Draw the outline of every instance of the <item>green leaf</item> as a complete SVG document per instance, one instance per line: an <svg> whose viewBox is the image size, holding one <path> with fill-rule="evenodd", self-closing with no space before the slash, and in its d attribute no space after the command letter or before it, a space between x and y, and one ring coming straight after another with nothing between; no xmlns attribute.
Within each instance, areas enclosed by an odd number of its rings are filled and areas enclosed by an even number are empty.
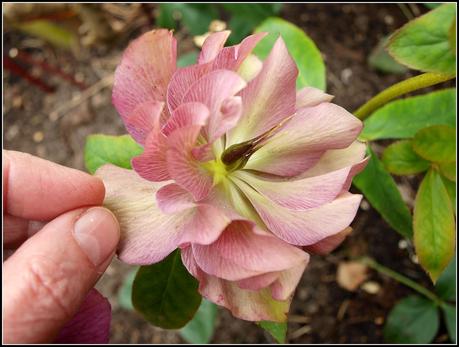
<svg viewBox="0 0 459 347"><path fill-rule="evenodd" d="M412 234L412 220L410 212L408 208L404 202L392 176L386 171L383 165L368 145L367 152L371 157L366 167L361 173L354 177L353 183L365 196L370 203L382 216L388 223L393 228L405 237L411 238Z"/></svg>
<svg viewBox="0 0 459 347"><path fill-rule="evenodd" d="M320 52L311 38L308 37L305 32L293 24L280 18L272 17L267 19L256 28L255 32L269 32L270 34L261 41L256 47L254 52L259 58L264 59L267 57L280 33L285 42L289 52L295 61L299 70L299 75L297 81L297 88L301 88L306 86L310 86L325 90L326 86L325 66Z"/></svg>
<svg viewBox="0 0 459 347"><path fill-rule="evenodd" d="M120 288L118 291L118 302L121 307L127 310L134 310L134 308L132 302L132 288L135 277L138 270L137 266L136 269L131 271L126 275Z"/></svg>
<svg viewBox="0 0 459 347"><path fill-rule="evenodd" d="M456 19L455 17L452 24L450 27L448 34L448 39L451 50L454 55L456 55Z"/></svg>
<svg viewBox="0 0 459 347"><path fill-rule="evenodd" d="M445 125L456 126L456 89L445 89L427 94L398 100L391 102L380 108L364 121L364 128L359 138L367 140L405 138L413 138L417 131L427 126L444 124Z"/></svg>
<svg viewBox="0 0 459 347"><path fill-rule="evenodd" d="M215 5L203 3L165 3L160 5L160 14L158 20L158 26L162 27L171 28L171 29L176 28L176 19L180 20L192 35L199 35L208 31L208 28L211 21L218 18L218 13Z"/></svg>
<svg viewBox="0 0 459 347"><path fill-rule="evenodd" d="M446 267L454 255L455 245L455 226L454 213L448 193L439 174L435 170L431 169L427 173L422 182L417 193L415 201L413 225L414 233L414 244L419 261L422 266L429 274L434 283Z"/></svg>
<svg viewBox="0 0 459 347"><path fill-rule="evenodd" d="M439 165L439 169L441 174L448 179L453 182L456 182L456 161L452 162L446 163L440 163Z"/></svg>
<svg viewBox="0 0 459 347"><path fill-rule="evenodd" d="M415 295L403 299L392 309L389 315L383 331L386 342L393 343L399 343L422 344L430 343L435 337L439 328L439 313L434 302Z"/></svg>
<svg viewBox="0 0 459 347"><path fill-rule="evenodd" d="M452 305L446 304L442 306L442 309L447 329L449 337L454 344L456 343L456 307Z"/></svg>
<svg viewBox="0 0 459 347"><path fill-rule="evenodd" d="M416 153L429 161L443 163L454 162L456 157L456 133L455 128L444 125L436 125L422 129L416 133L413 142L413 148Z"/></svg>
<svg viewBox="0 0 459 347"><path fill-rule="evenodd" d="M185 67L189 65L195 64L197 62L198 52L194 51L192 51L185 54L181 55L177 62L178 67Z"/></svg>
<svg viewBox="0 0 459 347"><path fill-rule="evenodd" d="M77 39L76 35L72 32L47 20L34 20L13 25L18 29L28 34L42 39L60 48L69 49L77 43Z"/></svg>
<svg viewBox="0 0 459 347"><path fill-rule="evenodd" d="M268 321L261 321L257 324L272 335L278 343L283 344L284 344L286 340L287 328L287 322L280 323L276 322Z"/></svg>
<svg viewBox="0 0 459 347"><path fill-rule="evenodd" d="M435 291L442 299L447 300L455 300L456 292L456 256L454 256L448 265L439 278L435 285Z"/></svg>
<svg viewBox="0 0 459 347"><path fill-rule="evenodd" d="M217 317L217 306L211 302L204 299L201 304L193 319L185 326L180 330L180 335L188 342L194 344L208 344L210 341L214 333L216 317Z"/></svg>
<svg viewBox="0 0 459 347"><path fill-rule="evenodd" d="M424 4L427 8L432 9L436 8L442 4L440 3L424 3Z"/></svg>
<svg viewBox="0 0 459 347"><path fill-rule="evenodd" d="M455 74L456 70L455 55L452 53L449 42L449 31L456 14L456 4L444 4L422 16L410 21L390 37L388 48L390 54L399 62L411 68L423 71L450 74Z"/></svg>
<svg viewBox="0 0 459 347"><path fill-rule="evenodd" d="M108 163L124 168L131 169L131 159L135 156L140 155L143 151L142 147L135 142L129 135L116 136L97 134L87 136L84 152L84 159L87 170L91 173L93 173L101 166Z"/></svg>
<svg viewBox="0 0 459 347"><path fill-rule="evenodd" d="M442 178L443 182L450 198L452 206L453 206L454 213L456 214L456 183L449 180L443 177Z"/></svg>
<svg viewBox="0 0 459 347"><path fill-rule="evenodd" d="M389 55L385 49L385 46L387 42L387 37L382 39L369 55L368 62L371 67L377 70L384 72L384 73L401 74L405 73L409 69L404 66L400 64L396 61Z"/></svg>
<svg viewBox="0 0 459 347"><path fill-rule="evenodd" d="M400 175L409 175L422 172L428 169L430 165L430 163L417 155L412 148L412 140L402 140L404 141L399 141L392 144L385 149L382 156L382 161L386 169L393 174Z"/></svg>
<svg viewBox="0 0 459 347"><path fill-rule="evenodd" d="M162 3L160 4L159 5L159 14L156 19L156 24L157 22L158 27L172 29L176 29L176 15L174 12L175 10L177 14L178 12L175 5L176 4L166 3Z"/></svg>
<svg viewBox="0 0 459 347"><path fill-rule="evenodd" d="M153 265L143 266L138 271L133 285L132 300L135 309L142 314L145 319L154 325L166 329L176 329L181 328L192 319L201 302L201 297L198 291L198 281L192 276L188 272L181 262L180 251L176 250L162 261Z"/></svg>

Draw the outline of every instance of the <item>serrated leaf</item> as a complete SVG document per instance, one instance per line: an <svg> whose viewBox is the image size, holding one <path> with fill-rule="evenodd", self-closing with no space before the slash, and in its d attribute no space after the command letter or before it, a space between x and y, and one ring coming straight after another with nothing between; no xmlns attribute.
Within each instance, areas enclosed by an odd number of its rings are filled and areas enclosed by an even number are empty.
<svg viewBox="0 0 459 347"><path fill-rule="evenodd" d="M404 202L392 176L386 171L383 165L369 146L367 152L371 157L366 167L361 173L354 177L353 183L365 196L370 203L381 215L389 224L393 228L405 237L411 238L412 234L412 220L410 212L408 208Z"/></svg>
<svg viewBox="0 0 459 347"><path fill-rule="evenodd" d="M297 88L301 88L307 86L312 86L324 90L326 89L325 66L320 52L315 44L309 36L302 30L293 24L278 17L271 17L262 22L255 30L257 32L267 32L271 33L259 43L254 50L255 55L263 59L267 57L277 38L280 34L285 42L289 52L296 63L299 70L299 74L297 80Z"/></svg>
<svg viewBox="0 0 459 347"><path fill-rule="evenodd" d="M133 284L132 301L135 308L147 321L156 326L166 329L179 329L186 325L193 317L200 305L201 301L201 297L198 291L198 281L192 276L188 272L181 262L180 251L176 250L160 262L152 265L140 267Z"/></svg>
<svg viewBox="0 0 459 347"><path fill-rule="evenodd" d="M382 157L382 161L385 167L390 173L398 175L409 175L419 173L425 171L430 167L430 163L417 155L412 148L412 140L404 140L393 143L384 150Z"/></svg>
<svg viewBox="0 0 459 347"><path fill-rule="evenodd" d="M413 140L413 149L418 155L432 162L445 163L454 162L456 157L456 130L452 127L441 125L436 125L419 130L416 134Z"/></svg>
<svg viewBox="0 0 459 347"><path fill-rule="evenodd" d="M395 59L391 57L385 49L385 46L387 42L388 37L384 37L386 38L381 39L377 46L373 49L369 56L368 60L368 64L373 68L380 71L385 72L383 73L402 74L409 70L404 66L398 63Z"/></svg>
<svg viewBox="0 0 459 347"><path fill-rule="evenodd" d="M386 342L396 343L426 344L431 342L435 337L439 328L439 315L438 310L434 302L415 295L402 299L390 312L383 331Z"/></svg>
<svg viewBox="0 0 459 347"><path fill-rule="evenodd" d="M129 169L131 168L131 159L135 156L139 155L143 152L143 148L134 141L131 136L128 135L116 136L97 134L87 136L84 152L84 159L87 170L91 173L93 173L101 166L108 163L124 168Z"/></svg>
<svg viewBox="0 0 459 347"><path fill-rule="evenodd" d="M380 108L364 121L364 128L359 137L363 139L368 140L408 138L414 137L417 131L423 128L434 125L448 125L454 127L456 126L456 89L445 89L427 94L402 99L391 102Z"/></svg>
<svg viewBox="0 0 459 347"><path fill-rule="evenodd" d="M132 288L135 277L138 270L138 266L136 269L132 270L126 275L120 288L118 291L118 302L121 307L127 310L134 310L134 308L132 302Z"/></svg>
<svg viewBox="0 0 459 347"><path fill-rule="evenodd" d="M180 335L188 342L194 344L208 344L210 341L214 333L216 317L217 317L217 306L211 302L207 300L203 299L200 306L193 319L185 326L180 330Z"/></svg>
<svg viewBox="0 0 459 347"><path fill-rule="evenodd" d="M449 264L443 272L439 278L435 285L435 291L442 299L447 300L454 300L456 295L456 257L454 256L451 260Z"/></svg>
<svg viewBox="0 0 459 347"><path fill-rule="evenodd" d="M442 306L442 309L447 329L449 337L453 343L456 343L456 306L446 304Z"/></svg>
<svg viewBox="0 0 459 347"><path fill-rule="evenodd" d="M444 4L422 16L410 21L390 37L388 48L390 54L399 62L411 68L423 71L450 74L455 74L456 70L455 55L451 52L448 35L451 25L456 14L456 4Z"/></svg>
<svg viewBox="0 0 459 347"><path fill-rule="evenodd" d="M456 182L456 161L452 162L446 163L441 163L437 166L439 166L440 173L449 180L453 182Z"/></svg>
<svg viewBox="0 0 459 347"><path fill-rule="evenodd" d="M57 25L52 22L45 20L34 20L13 25L18 29L28 34L42 39L60 48L69 49L77 43L77 38L76 34L62 27Z"/></svg>
<svg viewBox="0 0 459 347"><path fill-rule="evenodd" d="M446 189L440 176L435 170L431 169L427 173L422 182L417 193L415 201L413 225L414 233L414 243L419 262L422 266L429 274L433 282L435 282L447 266L454 255L455 245L455 225L454 214L450 199Z"/></svg>
<svg viewBox="0 0 459 347"><path fill-rule="evenodd" d="M261 321L257 323L259 324L259 326L272 335L277 342L281 344L284 344L286 340L287 328L287 322L280 323L276 322L268 321Z"/></svg>

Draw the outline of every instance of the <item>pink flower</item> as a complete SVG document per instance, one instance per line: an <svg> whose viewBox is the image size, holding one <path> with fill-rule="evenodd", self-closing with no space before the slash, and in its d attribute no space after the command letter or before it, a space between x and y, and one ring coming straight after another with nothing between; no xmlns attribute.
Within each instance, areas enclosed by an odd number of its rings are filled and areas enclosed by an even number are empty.
<svg viewBox="0 0 459 347"><path fill-rule="evenodd" d="M331 96L309 86L297 92L295 85L298 71L281 37L277 41L264 63L250 53L266 33L260 33L247 37L237 46L223 47L230 31L214 33L204 43L197 65L176 69L176 41L168 30L154 30L143 35L129 45L116 72L113 93L113 102L133 138L145 148L143 154L132 159L133 171L107 165L96 172L106 183L106 205L114 211L122 225L122 238L119 250L119 259L132 264L151 264L160 261L178 247L182 250L182 259L189 272L199 280L201 294L210 300L229 309L237 317L248 320L284 321L294 291L309 260L308 252L322 253L330 251L343 240L357 211L362 196L348 193L352 177L366 165L364 144L355 141L362 127L361 122L341 107L331 103Z"/></svg>

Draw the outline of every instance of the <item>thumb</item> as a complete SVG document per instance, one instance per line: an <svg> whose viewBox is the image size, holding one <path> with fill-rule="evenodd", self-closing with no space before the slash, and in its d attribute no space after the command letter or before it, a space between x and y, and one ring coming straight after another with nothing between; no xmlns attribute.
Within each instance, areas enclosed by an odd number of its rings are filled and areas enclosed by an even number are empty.
<svg viewBox="0 0 459 347"><path fill-rule="evenodd" d="M29 239L9 258L5 262L3 268L3 322L5 343L31 343L50 342L55 338L61 328L75 315L87 294L110 263L119 240L119 226L113 214L107 209L100 207L94 207L89 209L80 209L65 213L48 223L35 235Z"/></svg>

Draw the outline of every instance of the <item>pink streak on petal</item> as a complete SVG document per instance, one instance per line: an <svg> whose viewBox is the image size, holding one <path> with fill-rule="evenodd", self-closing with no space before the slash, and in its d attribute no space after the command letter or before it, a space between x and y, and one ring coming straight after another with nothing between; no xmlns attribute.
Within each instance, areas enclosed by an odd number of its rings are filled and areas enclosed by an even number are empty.
<svg viewBox="0 0 459 347"><path fill-rule="evenodd" d="M305 87L298 91L296 95L296 109L315 106L323 102L329 102L335 97L325 93L319 89L311 87Z"/></svg>
<svg viewBox="0 0 459 347"><path fill-rule="evenodd" d="M215 59L218 54L224 46L225 43L231 32L231 31L227 30L225 31L217 32L212 34L205 40L200 54L198 60L198 64L207 63Z"/></svg>
<svg viewBox="0 0 459 347"><path fill-rule="evenodd" d="M303 247L304 250L310 253L322 255L328 254L337 248L345 239L352 231L352 227L347 227L342 231L334 235L328 237L312 245Z"/></svg>
<svg viewBox="0 0 459 347"><path fill-rule="evenodd" d="M298 70L285 45L281 37L276 42L268 57L264 62L261 70L258 74L241 93L244 111L239 125L230 134L228 146L237 143L249 140L267 131L295 112L296 88L296 79L298 74Z"/></svg>
<svg viewBox="0 0 459 347"><path fill-rule="evenodd" d="M61 330L54 343L67 344L105 344L109 342L111 315L111 306L108 300L95 289L91 289L76 315Z"/></svg>
<svg viewBox="0 0 459 347"><path fill-rule="evenodd" d="M164 186L159 189L156 194L156 198L157 204L161 211L168 214L173 213L179 212L185 209L191 208L197 206L191 194L186 190L176 184L172 183Z"/></svg>
<svg viewBox="0 0 459 347"><path fill-rule="evenodd" d="M113 103L123 119L127 119L138 105L148 101L165 101L167 88L169 82L176 68L176 41L171 31L163 29L153 30L144 34L136 40L132 41L124 53L121 61L116 70L112 98ZM168 115L166 107L160 122L164 122Z"/></svg>
<svg viewBox="0 0 459 347"><path fill-rule="evenodd" d="M196 102L192 102L188 103L182 104L177 108L175 109L172 115L162 129L162 133L166 136L169 136L174 130L188 126L193 125L197 125L204 126L209 116L209 110L204 104Z"/></svg>
<svg viewBox="0 0 459 347"><path fill-rule="evenodd" d="M144 145L147 137L152 130L160 124L160 119L164 104L163 102L147 101L137 106L129 117L123 119L125 125L127 130L136 141L140 144Z"/></svg>
<svg viewBox="0 0 459 347"><path fill-rule="evenodd" d="M239 288L248 290L257 291L259 290L267 287L277 280L280 274L280 272L271 272L260 275L243 279L239 281L237 281L237 286L238 284Z"/></svg>

